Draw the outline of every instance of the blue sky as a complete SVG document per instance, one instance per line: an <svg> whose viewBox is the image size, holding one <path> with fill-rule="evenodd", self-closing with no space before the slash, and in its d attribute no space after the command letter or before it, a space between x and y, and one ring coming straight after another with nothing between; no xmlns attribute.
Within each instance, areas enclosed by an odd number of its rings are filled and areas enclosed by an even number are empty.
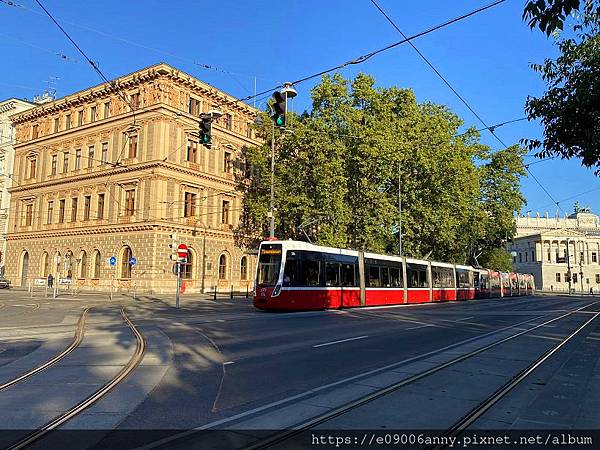
<svg viewBox="0 0 600 450"><path fill-rule="evenodd" d="M238 97L253 94L255 76L258 91L323 70L402 38L368 0L341 1L289 0L285 2L263 1L126 1L100 0L74 1L42 0L48 9L110 79L162 61L169 63ZM418 39L414 43L463 96L489 125L524 117L524 102L528 95L540 95L545 87L528 65L556 55L556 49L542 33L530 30L521 19L524 1L510 0L491 9ZM41 11L33 0L14 0L15 8L0 2L0 37L3 65L0 74L0 99L30 97L45 90L47 79L59 78L53 83L59 97L100 83L100 79L61 32ZM362 71L373 75L381 86L395 85L413 89L419 100L445 104L464 119L466 126L483 127L477 120L409 46L403 45L375 57L362 64L344 69L342 73L349 78ZM600 213L600 179L577 161L551 160L532 165L530 170L569 214L576 200ZM482 1L446 1L422 0L418 2L379 0L380 5L406 35L411 35L486 4ZM522 181L523 192L528 202L523 211L555 212L557 207L530 176ZM541 136L541 127L535 123L522 121L498 128L496 134L509 145L522 139ZM295 110L309 109L312 81L297 86ZM496 149L501 146L489 133L483 132L482 141Z"/></svg>

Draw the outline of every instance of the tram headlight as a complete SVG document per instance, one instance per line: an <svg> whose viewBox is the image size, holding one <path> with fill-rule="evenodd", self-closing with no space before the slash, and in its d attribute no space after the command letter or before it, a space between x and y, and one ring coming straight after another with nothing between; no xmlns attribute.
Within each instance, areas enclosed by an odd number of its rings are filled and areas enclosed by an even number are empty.
<svg viewBox="0 0 600 450"><path fill-rule="evenodd" d="M272 292L271 297L277 297L280 293L281 289L281 285L277 284L279 285L276 285Z"/></svg>

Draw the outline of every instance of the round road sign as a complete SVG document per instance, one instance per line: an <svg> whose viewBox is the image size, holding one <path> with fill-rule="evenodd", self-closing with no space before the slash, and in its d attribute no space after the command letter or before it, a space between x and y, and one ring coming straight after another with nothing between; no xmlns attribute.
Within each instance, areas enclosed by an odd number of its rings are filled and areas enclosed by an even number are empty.
<svg viewBox="0 0 600 450"><path fill-rule="evenodd" d="M131 265L134 266L137 262L136 258L132 256L129 261L130 266Z"/></svg>
<svg viewBox="0 0 600 450"><path fill-rule="evenodd" d="M179 244L177 251L178 257L181 258L187 258L188 253L188 249L186 245L184 244Z"/></svg>
<svg viewBox="0 0 600 450"><path fill-rule="evenodd" d="M117 261L117 260L115 256L111 256L109 259L109 263L111 266L115 266Z"/></svg>

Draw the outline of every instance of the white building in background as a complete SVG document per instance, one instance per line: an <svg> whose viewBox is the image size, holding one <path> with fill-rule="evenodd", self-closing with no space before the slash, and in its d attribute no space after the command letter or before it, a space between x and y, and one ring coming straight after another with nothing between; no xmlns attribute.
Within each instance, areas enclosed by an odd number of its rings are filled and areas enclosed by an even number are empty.
<svg viewBox="0 0 600 450"><path fill-rule="evenodd" d="M516 235L506 249L513 254L513 265L517 272L534 274L536 288L548 291L567 291L569 287L577 292L589 292L600 293L600 218L588 208L583 208L575 203L575 212L570 215L549 217L547 212L544 217L537 214L535 218L529 215L516 217Z"/></svg>
<svg viewBox="0 0 600 450"><path fill-rule="evenodd" d="M13 145L15 142L15 130L10 119L11 115L18 113L36 106L35 104L27 101L14 98L7 99L9 100L0 101L0 274L4 273L4 265L6 258L6 234L8 230L8 220L10 213L10 198L9 189L12 185L12 178L15 154Z"/></svg>

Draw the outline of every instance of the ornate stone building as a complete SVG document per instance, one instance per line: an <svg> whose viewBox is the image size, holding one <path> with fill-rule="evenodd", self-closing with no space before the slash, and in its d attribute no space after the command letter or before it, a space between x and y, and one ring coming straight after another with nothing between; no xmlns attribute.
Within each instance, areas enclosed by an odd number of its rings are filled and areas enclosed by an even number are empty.
<svg viewBox="0 0 600 450"><path fill-rule="evenodd" d="M169 65L162 63L11 116L16 129L15 162L14 172L20 182L13 184L9 227L6 275L16 285L26 286L29 279L52 275L57 279L69 279L81 289L128 290L135 288L138 292L173 293L177 287L169 248L171 233L177 233L179 242L188 244L191 260L184 266L183 275L186 292L209 291L216 286L221 290L251 288L256 255L235 246L233 231L238 224L242 201L237 188L244 171L243 165L237 158L243 146L257 145L251 125L257 111L233 97ZM199 115L216 108L224 114L213 123L213 145L209 150L198 142ZM109 264L114 255L117 264Z"/></svg>
<svg viewBox="0 0 600 450"><path fill-rule="evenodd" d="M10 211L10 197L9 188L12 186L13 174L15 130L9 118L14 114L33 107L33 103L15 98L11 98L0 102L0 274L4 272L4 268L6 251L6 234L8 230L8 219Z"/></svg>
<svg viewBox="0 0 600 450"><path fill-rule="evenodd" d="M508 246L508 251L513 252L513 261L516 271L535 274L536 288L551 291L568 291L570 278L571 289L580 292L590 292L591 287L595 293L600 292L600 219L587 208L581 208L576 204L574 213L562 218L557 215L551 219L547 213L544 217L527 215L516 219L517 231L515 238Z"/></svg>

